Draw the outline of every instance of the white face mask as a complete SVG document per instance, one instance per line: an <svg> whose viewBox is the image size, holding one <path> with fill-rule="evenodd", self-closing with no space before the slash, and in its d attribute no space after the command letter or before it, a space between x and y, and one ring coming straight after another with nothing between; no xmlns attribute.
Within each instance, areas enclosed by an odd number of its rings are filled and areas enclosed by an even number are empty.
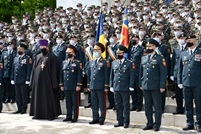
<svg viewBox="0 0 201 134"><path fill-rule="evenodd" d="M120 39L121 38L121 34L117 34L117 38Z"/></svg>
<svg viewBox="0 0 201 134"><path fill-rule="evenodd" d="M58 40L60 39L56 40L57 44L59 44L59 46L62 42L62 40Z"/></svg>
<svg viewBox="0 0 201 134"><path fill-rule="evenodd" d="M201 30L201 26L198 26L198 30Z"/></svg>
<svg viewBox="0 0 201 134"><path fill-rule="evenodd" d="M109 42L112 44L116 43L115 42L114 38L110 38Z"/></svg>
<svg viewBox="0 0 201 134"><path fill-rule="evenodd" d="M14 49L10 46L7 46L7 49L9 52L13 50Z"/></svg>
<svg viewBox="0 0 201 134"><path fill-rule="evenodd" d="M39 44L39 40L41 39L35 39L35 41L38 45Z"/></svg>
<svg viewBox="0 0 201 134"><path fill-rule="evenodd" d="M84 15L81 17L84 19L86 19L86 16Z"/></svg>
<svg viewBox="0 0 201 134"><path fill-rule="evenodd" d="M156 11L151 11L152 16L153 15L156 15Z"/></svg>
<svg viewBox="0 0 201 134"><path fill-rule="evenodd" d="M48 34L44 34L43 36L46 40L47 39L49 35Z"/></svg>
<svg viewBox="0 0 201 134"><path fill-rule="evenodd" d="M148 20L148 16L144 15L143 18L144 20Z"/></svg>
<svg viewBox="0 0 201 134"><path fill-rule="evenodd" d="M184 45L185 44L185 40L183 39L179 39L178 41L180 45Z"/></svg>
<svg viewBox="0 0 201 134"><path fill-rule="evenodd" d="M136 14L139 18L141 16L141 12L136 12Z"/></svg>
<svg viewBox="0 0 201 134"><path fill-rule="evenodd" d="M167 11L167 9L162 9L163 13L166 13Z"/></svg>
<svg viewBox="0 0 201 134"><path fill-rule="evenodd" d="M174 16L172 14L168 14L168 18L172 18Z"/></svg>
<svg viewBox="0 0 201 134"><path fill-rule="evenodd" d="M117 20L118 19L114 18L113 17L112 22L116 22Z"/></svg>
<svg viewBox="0 0 201 134"><path fill-rule="evenodd" d="M144 36L144 32L143 31L139 31L139 36Z"/></svg>
<svg viewBox="0 0 201 134"><path fill-rule="evenodd" d="M87 43L88 42L87 44L92 45L93 44L93 40L89 39L88 39Z"/></svg>
<svg viewBox="0 0 201 134"><path fill-rule="evenodd" d="M70 44L73 45L75 45L75 41L74 40L70 40Z"/></svg>
<svg viewBox="0 0 201 134"><path fill-rule="evenodd" d="M179 37L181 33L180 31L176 31L174 32L175 36Z"/></svg>
<svg viewBox="0 0 201 134"><path fill-rule="evenodd" d="M139 32L139 30L137 29L133 29L133 34L138 34Z"/></svg>

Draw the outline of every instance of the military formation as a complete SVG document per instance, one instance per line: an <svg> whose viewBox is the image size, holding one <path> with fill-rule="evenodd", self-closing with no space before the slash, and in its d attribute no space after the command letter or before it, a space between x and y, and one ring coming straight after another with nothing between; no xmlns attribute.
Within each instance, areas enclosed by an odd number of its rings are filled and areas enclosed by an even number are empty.
<svg viewBox="0 0 201 134"><path fill-rule="evenodd" d="M50 51L56 56L59 64L60 72L60 89L58 93L60 100L66 99L66 106L67 112L66 117L63 121L77 122L79 113L80 92L88 93L88 104L84 108L92 108L92 121L88 124L97 124L104 125L105 118L107 109L111 109L116 110L117 119L118 123L113 127L121 127L128 128L130 123L130 111L141 112L144 99L147 123L143 130L152 129L159 132L161 124L161 117L165 110L166 91L168 90L168 83L173 83L173 87L175 93L171 98L176 98L177 110L172 114L186 114L186 126L182 130L191 130L196 128L197 132L201 132L201 92L200 86L201 72L201 50L200 46L201 32L201 0L176 0L170 3L164 1L146 0L142 3L135 0L131 0L130 4L126 5L118 0L114 0L114 4L110 8L107 2L102 3L100 7L93 5L84 7L81 3L78 3L76 8L69 7L66 9L59 7L54 9L46 7L42 10L37 10L34 17L27 13L23 15L21 20L12 15L12 23L0 21L0 91L3 95L0 98L0 112L2 109L2 103L17 103L18 110L14 113L26 114L27 106L29 102L29 92L33 86L30 80L32 69L35 62L41 62L41 72L47 66L36 57L40 54L47 55ZM129 48L126 47L121 44L121 32L125 8L128 8L127 20L128 18L129 40ZM96 41L96 31L101 10L104 22L104 32L106 47L102 44ZM48 41L48 50L43 48L42 40ZM193 102L195 103L196 115L196 122L193 117L194 113ZM106 58L100 56L106 51ZM105 106L108 99L109 105ZM153 119L153 113L155 113L155 119ZM130 97L132 98L130 106Z"/></svg>

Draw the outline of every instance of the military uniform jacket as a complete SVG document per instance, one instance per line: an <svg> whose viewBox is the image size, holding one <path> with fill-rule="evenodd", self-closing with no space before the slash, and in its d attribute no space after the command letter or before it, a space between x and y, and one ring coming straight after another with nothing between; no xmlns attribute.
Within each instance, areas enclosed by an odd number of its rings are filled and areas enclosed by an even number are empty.
<svg viewBox="0 0 201 134"><path fill-rule="evenodd" d="M3 64L4 63L0 62L0 83L2 83L3 79L4 71Z"/></svg>
<svg viewBox="0 0 201 134"><path fill-rule="evenodd" d="M16 51L14 51L10 54L8 54L8 51L4 51L2 54L2 56L1 60L4 66L3 65L4 70L4 74L3 77L6 78L10 77L11 76L11 72L13 63L13 61L16 55Z"/></svg>
<svg viewBox="0 0 201 134"><path fill-rule="evenodd" d="M18 56L15 57L14 60L12 68L11 76L11 80L14 80L15 84L25 84L25 82L30 80L31 71L32 65L32 61L30 57L26 55L22 56L21 58Z"/></svg>
<svg viewBox="0 0 201 134"><path fill-rule="evenodd" d="M133 52L131 47L130 50L130 56L129 56L131 61L132 61L134 65L135 75L138 76L139 76L139 73L141 61L142 55L143 57L144 49L140 46L138 45Z"/></svg>
<svg viewBox="0 0 201 134"><path fill-rule="evenodd" d="M35 44L32 48L32 59L35 60L36 56L41 53L40 50L40 46L37 44Z"/></svg>
<svg viewBox="0 0 201 134"><path fill-rule="evenodd" d="M84 54L85 55L84 66L83 70L87 74L88 73L88 69L89 69L89 62L90 62L90 58L93 59L93 48L89 46L85 49ZM89 57L91 57L89 58Z"/></svg>
<svg viewBox="0 0 201 134"><path fill-rule="evenodd" d="M110 62L105 60L101 57L97 63L96 60L91 60L89 64L88 74L87 82L88 84L87 83L88 88L90 88L92 90L100 90L109 89L109 74Z"/></svg>
<svg viewBox="0 0 201 134"><path fill-rule="evenodd" d="M114 56L116 56L116 51L117 51L119 44L115 44L114 47L108 46L108 47L111 47L112 50L114 54ZM107 51L107 60L109 60L111 64L113 60L108 51ZM115 58L116 58L116 57Z"/></svg>
<svg viewBox="0 0 201 134"><path fill-rule="evenodd" d="M57 56L59 63L59 64L63 63L61 62L65 60L66 50L66 45L63 43L59 45L54 45L52 48L52 52Z"/></svg>
<svg viewBox="0 0 201 134"><path fill-rule="evenodd" d="M191 56L189 50L183 51L180 56L179 65L178 80L178 84L182 84L183 86L192 87L201 86L201 81L200 83L201 77L201 49L199 48L197 48L193 53Z"/></svg>
<svg viewBox="0 0 201 134"><path fill-rule="evenodd" d="M141 61L139 79L139 84L143 89L144 90L159 90L161 88L165 89L166 83L167 71L166 62L163 56L156 53L155 53L150 61L147 59L149 59L148 55L143 56Z"/></svg>
<svg viewBox="0 0 201 134"><path fill-rule="evenodd" d="M120 61L118 60L112 62L111 70L110 75L110 87L113 87L114 89L114 91L130 91L129 88L129 87L134 88L135 79L134 68L134 63L133 63L130 61L126 59L125 59L123 63L120 66Z"/></svg>
<svg viewBox="0 0 201 134"><path fill-rule="evenodd" d="M174 48L171 62L171 69L170 76L174 76L176 79L178 75L179 65L179 60L181 52L180 47L179 45L177 48ZM185 47L184 49L186 49Z"/></svg>
<svg viewBox="0 0 201 134"><path fill-rule="evenodd" d="M80 63L80 61L73 59L75 60L71 60L73 61L69 63L68 60L63 61L61 65L60 78L60 86L64 86L65 90L76 90L76 87L79 86L81 87L82 85L82 63Z"/></svg>
<svg viewBox="0 0 201 134"><path fill-rule="evenodd" d="M80 45L76 44L75 46L77 50L77 53L75 57L74 58L78 60L82 63L83 63L84 57L83 59L84 55L83 49Z"/></svg>

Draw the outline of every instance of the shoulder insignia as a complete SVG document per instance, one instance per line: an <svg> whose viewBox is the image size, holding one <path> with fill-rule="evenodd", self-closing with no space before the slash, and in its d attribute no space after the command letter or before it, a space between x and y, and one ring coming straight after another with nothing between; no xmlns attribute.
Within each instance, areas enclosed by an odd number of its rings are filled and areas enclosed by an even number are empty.
<svg viewBox="0 0 201 134"><path fill-rule="evenodd" d="M80 63L80 69L82 69L82 63Z"/></svg>
<svg viewBox="0 0 201 134"><path fill-rule="evenodd" d="M107 59L106 63L108 68L110 68L110 63Z"/></svg>
<svg viewBox="0 0 201 134"><path fill-rule="evenodd" d="M163 66L166 66L166 62L164 58L163 57L162 62Z"/></svg>

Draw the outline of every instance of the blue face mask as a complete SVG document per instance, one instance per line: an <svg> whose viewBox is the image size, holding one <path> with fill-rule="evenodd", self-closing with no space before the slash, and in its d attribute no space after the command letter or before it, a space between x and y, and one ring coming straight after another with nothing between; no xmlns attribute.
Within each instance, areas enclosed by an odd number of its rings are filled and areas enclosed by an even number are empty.
<svg viewBox="0 0 201 134"><path fill-rule="evenodd" d="M93 55L93 57L98 58L99 57L99 53L98 52L94 52Z"/></svg>

